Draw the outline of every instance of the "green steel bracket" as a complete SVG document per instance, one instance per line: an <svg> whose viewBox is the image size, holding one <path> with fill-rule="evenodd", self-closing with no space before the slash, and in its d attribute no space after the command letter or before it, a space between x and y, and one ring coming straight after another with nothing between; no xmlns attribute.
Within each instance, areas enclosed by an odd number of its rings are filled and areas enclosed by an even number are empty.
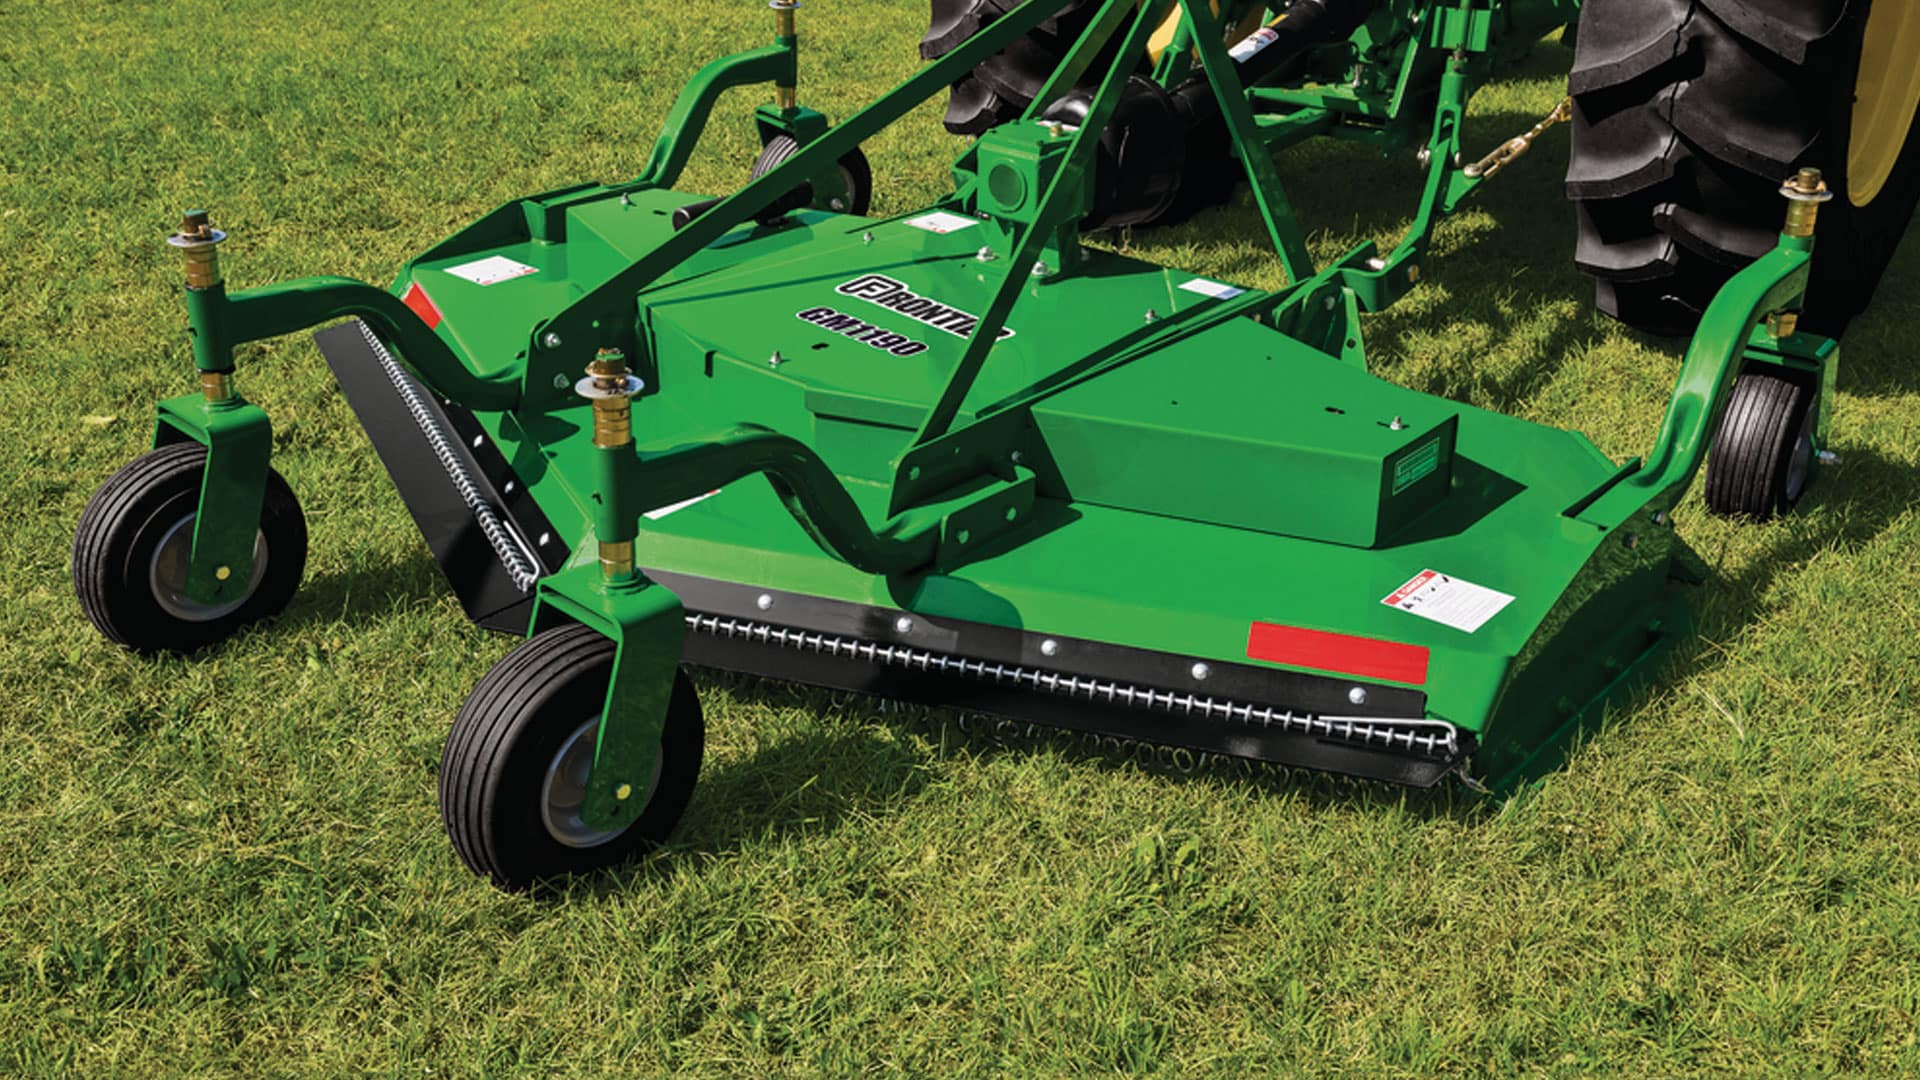
<svg viewBox="0 0 1920 1080"><path fill-rule="evenodd" d="M214 404L198 393L161 400L153 443L155 448L189 439L206 447L207 452L194 525L185 589L191 600L217 606L239 598L252 578L253 558L271 452L271 424L266 412L236 396Z"/></svg>
<svg viewBox="0 0 1920 1080"><path fill-rule="evenodd" d="M1135 57L1142 55L1152 31L1174 0L1150 0L1141 6L1122 45L1096 89L1083 124L1069 136L1066 152L1019 232L990 303L970 333L966 349L956 363L943 390L912 439L916 449L947 434L1002 328L1033 274L1036 261L1057 228L1070 220L1067 212L1083 198L1099 137L1118 103ZM897 514L912 505L910 467L903 462L897 466L888 513ZM1075 45L1075 53L1095 52L1104 41L1090 31ZM1109 22L1113 11L1127 4L1127 0L1109 0L1096 18L1096 28Z"/></svg>
<svg viewBox="0 0 1920 1080"><path fill-rule="evenodd" d="M630 320L635 300L663 275L744 222L810 176L831 167L839 158L946 88L965 73L1041 23L1062 5L1061 0L1029 0L847 119L805 145L793 157L749 183L549 319L532 328L529 349L572 348L545 342L595 342L599 320ZM637 190L661 185L669 172L663 164L657 174L652 167L637 180L610 190ZM692 144L684 127L692 114L681 118L677 107L661 140ZM668 164L682 151L656 147L656 157ZM682 94L682 103L700 97L692 83Z"/></svg>
<svg viewBox="0 0 1920 1080"><path fill-rule="evenodd" d="M1435 48L1446 50L1461 50L1480 52L1487 50L1493 36L1495 0L1462 0L1454 5L1439 4L1433 8L1428 41Z"/></svg>
<svg viewBox="0 0 1920 1080"><path fill-rule="evenodd" d="M778 135L785 134L803 146L822 135L831 126L826 116L809 108L799 107L786 111L775 104L764 104L756 108L753 117L762 146Z"/></svg>
<svg viewBox="0 0 1920 1080"><path fill-rule="evenodd" d="M1776 247L1733 276L1709 304L1682 362L1671 401L1647 461L1569 510L1569 515L1610 528L1644 506L1667 512L1680 498L1704 461L1729 392L1748 358L1754 329L1766 315L1799 309L1808 278L1813 241L1782 235ZM1815 342L1808 348L1816 355L1825 350Z"/></svg>
<svg viewBox="0 0 1920 1080"><path fill-rule="evenodd" d="M1384 258L1369 258L1359 262L1347 258L1340 273L1341 283L1358 297L1362 311L1375 312L1382 310L1406 294L1419 279L1420 265L1437 223L1454 212L1461 201L1484 181L1466 175L1460 164L1461 126L1471 89L1463 58L1450 58L1440 83L1431 136L1424 152L1426 177L1416 216L1402 241Z"/></svg>
<svg viewBox="0 0 1920 1080"><path fill-rule="evenodd" d="M1220 22L1202 0L1178 0L1194 30L1194 46L1199 55L1201 67L1226 120L1232 142L1240 156L1271 241L1290 282L1301 283L1315 275L1312 259L1270 153L1266 150L1244 86L1227 51Z"/></svg>
<svg viewBox="0 0 1920 1080"><path fill-rule="evenodd" d="M234 346L286 334L339 318L359 315L396 347L431 390L477 407L506 409L519 399L517 372L487 377L475 376L403 302L385 291L352 279L313 277L230 294L223 283L185 290L196 368L204 375L232 373ZM265 413L237 396L210 403L203 394L189 394L160 402L154 445L190 439L207 447L207 460L197 509L186 586L189 597L204 603L221 603L251 580L252 561L271 449L271 424Z"/></svg>
<svg viewBox="0 0 1920 1080"><path fill-rule="evenodd" d="M587 782L582 818L591 827L610 830L629 826L645 808L671 700L685 632L684 609L671 590L638 576L621 584L603 582L598 564L589 562L539 579L529 635L571 622L583 623L614 641L616 650L597 735L594 763Z"/></svg>
<svg viewBox="0 0 1920 1080"><path fill-rule="evenodd" d="M764 428L746 425L672 447L638 447L638 468L622 470L628 490L618 500L632 515L705 494L746 475L765 474L793 518L826 553L866 573L889 575L922 569L936 560L938 529L927 523L892 523L878 531L871 528L850 494L815 451L798 440Z"/></svg>
<svg viewBox="0 0 1920 1080"><path fill-rule="evenodd" d="M791 39L777 39L773 45L720 58L703 67L686 85L672 106L641 174L626 187L671 187L678 179L699 140L719 96L727 89L765 83L793 86L797 71L797 44Z"/></svg>
<svg viewBox="0 0 1920 1080"><path fill-rule="evenodd" d="M1037 491L1036 476L1030 469L1015 466L1012 479L993 479L962 495L916 507L900 516L901 523L908 531L926 527L939 538L935 569L948 573L975 559L994 539L1024 529L1031 519Z"/></svg>
<svg viewBox="0 0 1920 1080"><path fill-rule="evenodd" d="M1840 357L1839 343L1824 336L1802 333L1777 338L1764 326L1756 326L1752 331L1745 354L1746 368L1771 367L1803 381L1815 392L1813 441L1817 450L1830 447L1830 429Z"/></svg>

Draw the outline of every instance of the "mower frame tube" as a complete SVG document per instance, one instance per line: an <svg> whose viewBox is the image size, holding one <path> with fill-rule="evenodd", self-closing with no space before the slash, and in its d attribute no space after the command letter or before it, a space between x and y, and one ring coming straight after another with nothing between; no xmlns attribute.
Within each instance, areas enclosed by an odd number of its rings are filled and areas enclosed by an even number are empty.
<svg viewBox="0 0 1920 1080"><path fill-rule="evenodd" d="M1755 328L1766 315L1800 308L1810 273L1813 239L1781 235L1776 247L1736 274L1716 295L1704 315L1682 362L1660 430L1646 460L1631 462L1601 488L1569 509L1566 514L1607 527L1625 520L1644 506L1667 512L1677 503L1703 464L1733 384L1743 370ZM1802 358L1831 357L1831 348L1817 347L1797 351ZM1829 384L1823 375L1816 384L1824 388Z"/></svg>
<svg viewBox="0 0 1920 1080"><path fill-rule="evenodd" d="M962 75L1063 8L1065 0L1030 0L844 121L832 127L776 167L752 181L557 314L534 328L528 348L544 352L584 343L590 354L606 328L630 318L636 298L665 274L749 219L813 174L833 168L838 159L949 86ZM633 191L659 186L644 177L622 187ZM549 347L547 340L567 343Z"/></svg>
<svg viewBox="0 0 1920 1080"><path fill-rule="evenodd" d="M968 336L967 345L941 393L911 442L915 449L946 434L1028 281L1047 239L1062 222L1068 197L1083 190L1089 180L1093 151L1117 104L1130 72L1132 58L1143 54L1149 38L1164 16L1172 0L1150 0L1139 8L1127 38L1095 91L1086 119L1070 139L1063 164L1050 180L1033 213L1021 229L1006 260L1004 273L989 305ZM1069 70L1079 61L1096 53L1119 22L1118 15L1132 6L1125 0L1107 0L1105 7L1078 42L1061 70ZM896 477L893 513L906 508L899 496L907 489Z"/></svg>
<svg viewBox="0 0 1920 1080"><path fill-rule="evenodd" d="M720 95L730 89L762 83L793 86L797 72L797 38L777 38L774 44L746 52L723 57L706 65L686 84L670 110L640 176L631 185L638 187L671 187L678 180L700 138Z"/></svg>
<svg viewBox="0 0 1920 1080"><path fill-rule="evenodd" d="M233 347L286 334L341 318L360 316L374 326L432 392L476 408L508 410L520 401L518 370L483 376L474 374L400 299L375 286L346 277L309 277L230 294L222 283L187 290L186 297L196 367L203 375L233 372ZM252 557L271 454L271 424L263 411L236 393L216 402L196 393L165 400L159 404L154 443L156 447L187 438L208 448L186 579L186 594L200 603L218 604L234 599L227 594L251 581Z"/></svg>
<svg viewBox="0 0 1920 1080"><path fill-rule="evenodd" d="M674 448L639 452L639 466L629 471L634 490L618 501L638 512L693 498L750 474L764 474L795 521L823 551L860 571L883 576L907 572L932 564L937 552L937 531L929 528L873 531L846 488L814 450L798 440L766 428L745 425ZM627 528L636 526L630 517Z"/></svg>

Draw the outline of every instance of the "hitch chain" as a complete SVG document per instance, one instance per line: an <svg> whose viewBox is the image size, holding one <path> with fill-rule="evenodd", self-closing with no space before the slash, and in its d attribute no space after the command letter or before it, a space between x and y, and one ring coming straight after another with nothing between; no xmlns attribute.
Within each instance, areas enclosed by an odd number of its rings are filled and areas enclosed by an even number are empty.
<svg viewBox="0 0 1920 1080"><path fill-rule="evenodd" d="M1570 121L1572 117L1572 100L1570 96L1561 100L1548 115L1526 132L1506 141L1482 159L1464 168L1463 173L1469 178L1488 179L1528 151L1534 142L1554 125Z"/></svg>

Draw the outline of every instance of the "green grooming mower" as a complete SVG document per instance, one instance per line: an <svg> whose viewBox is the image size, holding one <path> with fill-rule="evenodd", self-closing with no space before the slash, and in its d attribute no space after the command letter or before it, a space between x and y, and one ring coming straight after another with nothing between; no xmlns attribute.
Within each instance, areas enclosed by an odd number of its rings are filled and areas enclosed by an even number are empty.
<svg viewBox="0 0 1920 1080"><path fill-rule="evenodd" d="M798 104L795 3L774 0L774 43L708 64L681 93L639 179L564 188L507 203L409 262L391 288L323 277L228 293L207 214L189 212L178 234L201 391L161 402L153 449L105 483L81 518L73 568L81 604L106 637L135 650L192 651L285 608L304 568L307 529L293 494L269 465L269 419L235 390L234 346L310 328L470 617L527 639L473 689L449 734L438 783L448 833L468 866L505 888L615 864L664 839L687 805L702 756L701 706L682 665L730 670L1425 788L1449 778L1506 791L1553 766L1580 726L1641 684L1690 628L1688 594L1706 575L1671 527L1672 508L1707 461L1714 509L1762 517L1792 506L1825 446L1837 345L1801 326L1824 179L1802 162L1769 178L1770 240L1703 305L1657 440L1645 457L1615 463L1582 436L1406 389L1368 374L1359 322L1416 286L1433 226L1576 106L1480 156L1461 145L1468 94L1579 12L1575 0L1297 0L1290 4L1134 0L938 3L920 72L837 125ZM1411 230L1392 251L1365 245L1316 268L1284 192L1275 153L1316 135L1406 149L1427 178ZM1290 285L1275 292L1203 277L1082 243L1085 230L1172 220L1217 201L1244 179ZM945 199L886 218L865 218L873 180L861 143L944 91L951 125L976 128ZM765 148L744 188L719 199L673 190L722 90L761 83L775 96L752 115ZM1024 82L992 74L1039 43L1055 48Z"/></svg>

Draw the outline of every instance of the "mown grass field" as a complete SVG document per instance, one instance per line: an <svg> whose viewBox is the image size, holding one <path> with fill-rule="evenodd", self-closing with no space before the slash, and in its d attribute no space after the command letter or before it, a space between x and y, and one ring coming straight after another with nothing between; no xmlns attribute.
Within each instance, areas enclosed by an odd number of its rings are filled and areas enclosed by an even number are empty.
<svg viewBox="0 0 1920 1080"><path fill-rule="evenodd" d="M468 688L514 643L468 626L305 336L243 350L244 389L274 416L277 465L302 496L313 536L307 583L285 618L191 661L137 659L104 644L83 620L66 577L70 532L91 489L146 445L154 399L192 386L173 254L159 241L185 206L207 204L237 237L223 251L235 286L330 272L385 282L408 256L504 199L581 180L632 176L681 80L707 58L762 41L769 17L759 0L494 5L18 2L0 4L0 506L0 1073L170 1076L192 1074L1028 1074L1916 1072L1920 996L1920 479L1920 258L1908 248L1847 343L1831 469L1796 518L1756 527L1710 519L1694 497L1678 526L1711 566L1700 640L1530 796L1506 805L1219 765L1184 772L1060 739L983 737L938 714L889 711L792 688L706 675L708 762L686 824L663 856L552 899L502 896L461 867L440 830L433 776L444 733ZM1648 446L1674 373L1677 351L1594 317L1558 189L1567 140L1558 130L1441 232L1427 287L1366 325L1377 368L1414 386L1585 431L1617 458ZM838 116L912 69L924 5L841 0L804 9L803 99ZM1329 145L1282 163L1320 257L1404 229L1418 181L1409 163ZM1131 238L1137 252L1231 281L1279 285L1245 196L1184 228ZM883 214L934 196L957 145L929 107L871 144ZM1476 98L1468 139L1480 147L1523 129L1559 99L1567 54L1549 42L1517 76ZM753 97L730 97L685 186L721 192L745 177Z"/></svg>

